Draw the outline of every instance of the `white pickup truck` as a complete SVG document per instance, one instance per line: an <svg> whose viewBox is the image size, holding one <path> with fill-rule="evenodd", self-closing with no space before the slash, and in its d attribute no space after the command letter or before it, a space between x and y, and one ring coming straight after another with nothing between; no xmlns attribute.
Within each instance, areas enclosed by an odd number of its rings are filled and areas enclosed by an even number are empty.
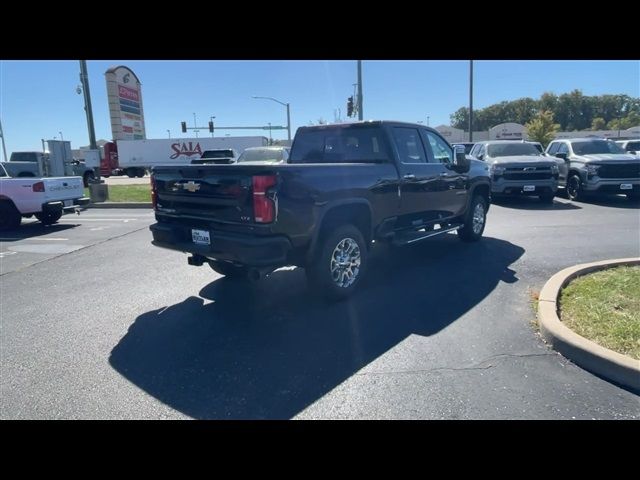
<svg viewBox="0 0 640 480"><path fill-rule="evenodd" d="M12 178L8 176L6 170L0 164L0 231L15 229L20 225L22 217L29 217L34 216L46 226L57 222L63 214L77 211L88 204L90 200L84 196L82 177L58 177L36 178L27 177L21 178Z"/></svg>

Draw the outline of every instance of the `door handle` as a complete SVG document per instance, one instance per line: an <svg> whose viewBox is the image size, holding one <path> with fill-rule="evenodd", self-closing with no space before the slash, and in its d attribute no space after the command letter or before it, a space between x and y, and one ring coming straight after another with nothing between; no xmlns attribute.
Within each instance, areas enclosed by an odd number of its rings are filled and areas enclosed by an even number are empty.
<svg viewBox="0 0 640 480"><path fill-rule="evenodd" d="M414 174L407 174L403 176L403 179L408 180L414 180L416 178Z"/></svg>

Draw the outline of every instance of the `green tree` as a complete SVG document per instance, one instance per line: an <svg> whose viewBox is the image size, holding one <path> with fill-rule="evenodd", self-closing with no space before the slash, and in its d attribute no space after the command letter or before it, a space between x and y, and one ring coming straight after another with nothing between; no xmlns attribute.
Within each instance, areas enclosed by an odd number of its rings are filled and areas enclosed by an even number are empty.
<svg viewBox="0 0 640 480"><path fill-rule="evenodd" d="M604 118L600 117L594 117L592 121L591 130L595 131L600 130L605 130L606 128L607 123Z"/></svg>
<svg viewBox="0 0 640 480"><path fill-rule="evenodd" d="M468 107L462 107L452 114L450 116L450 125L455 128L466 130L468 129L469 115L469 111ZM474 125L474 130L478 130L477 129Z"/></svg>
<svg viewBox="0 0 640 480"><path fill-rule="evenodd" d="M559 124L554 123L553 113L548 110L546 111L540 111L537 116L525 125L528 135L531 140L540 142L545 148L549 143L549 142L555 138L555 134L560 128Z"/></svg>

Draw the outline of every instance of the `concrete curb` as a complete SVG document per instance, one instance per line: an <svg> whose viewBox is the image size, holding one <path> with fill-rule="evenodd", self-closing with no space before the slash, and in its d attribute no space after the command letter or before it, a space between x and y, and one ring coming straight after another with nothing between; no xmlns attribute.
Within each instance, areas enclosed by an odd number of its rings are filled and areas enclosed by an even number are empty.
<svg viewBox="0 0 640 480"><path fill-rule="evenodd" d="M640 265L640 258L624 258L577 265L563 270L552 276L543 287L539 297L538 307L538 321L543 338L556 350L566 357L585 369L640 392L640 361L605 348L577 334L563 324L559 319L557 302L561 289L573 279L581 275L619 265Z"/></svg>
<svg viewBox="0 0 640 480"><path fill-rule="evenodd" d="M98 208L103 209L116 208L123 209L146 208L152 208L152 202L105 202L103 203L92 203L87 206L87 208Z"/></svg>

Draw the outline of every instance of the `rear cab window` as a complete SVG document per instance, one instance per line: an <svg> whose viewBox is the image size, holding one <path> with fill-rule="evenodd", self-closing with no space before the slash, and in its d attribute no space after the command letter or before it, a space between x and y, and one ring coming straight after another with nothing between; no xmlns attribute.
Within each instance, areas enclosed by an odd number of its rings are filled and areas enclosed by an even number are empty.
<svg viewBox="0 0 640 480"><path fill-rule="evenodd" d="M366 126L323 128L298 131L290 154L289 163L386 163L390 161L389 147L386 141L384 130L378 127Z"/></svg>

